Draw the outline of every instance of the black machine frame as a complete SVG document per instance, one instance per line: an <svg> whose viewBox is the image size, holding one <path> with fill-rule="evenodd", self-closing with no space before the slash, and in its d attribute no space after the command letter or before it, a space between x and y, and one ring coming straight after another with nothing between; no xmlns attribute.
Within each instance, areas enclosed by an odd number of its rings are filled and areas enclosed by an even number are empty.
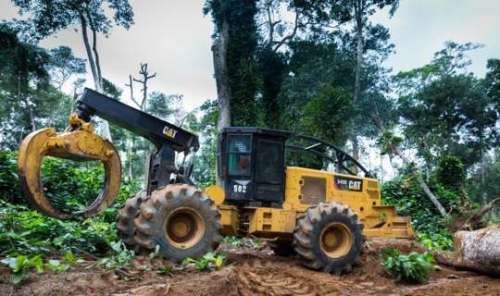
<svg viewBox="0 0 500 296"><path fill-rule="evenodd" d="M156 147L156 151L151 154L149 164L149 172L147 180L147 191L149 195L153 190L171 183L172 174L176 175L176 183L192 183L189 175L191 170L177 167L175 163L175 152L181 152L185 155L196 152L199 148L199 143L198 136L177 126L125 104L117 100L87 88L76 103L76 112L81 119L87 122L91 120L92 116L98 116L112 123L128 130L150 141Z"/></svg>
<svg viewBox="0 0 500 296"><path fill-rule="evenodd" d="M286 144L285 147L292 150L298 150L310 153L332 162L337 168L337 170L343 170L351 175L357 175L356 170L363 172L365 177L374 177L374 175L362 165L358 161L335 145L313 137L297 134L293 134L289 139L289 141L297 140L300 144ZM347 165L346 162L350 162L352 166Z"/></svg>

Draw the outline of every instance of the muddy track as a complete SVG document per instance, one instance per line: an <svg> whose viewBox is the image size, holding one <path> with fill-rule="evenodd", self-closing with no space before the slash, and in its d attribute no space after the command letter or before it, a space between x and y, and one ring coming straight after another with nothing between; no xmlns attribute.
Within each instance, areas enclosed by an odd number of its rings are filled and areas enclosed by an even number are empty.
<svg viewBox="0 0 500 296"><path fill-rule="evenodd" d="M233 250L228 252L230 264L222 269L210 272L184 271L176 272L170 276L159 275L156 271L167 262L152 262L146 257L139 257L126 269L130 275L125 277L110 271L94 268L78 267L69 272L58 274L48 272L38 275L33 275L23 286L14 286L8 283L9 271L0 265L0 296L22 295L62 296L83 295L148 296L166 295L171 296L189 296L202 295L241 296L258 295L266 296L283 295L434 295L500 295L500 280L470 272L454 270L443 267L441 271L432 274L429 283L422 285L411 285L395 282L385 271L380 262L379 253L381 248L388 245L399 247L403 252L414 248L411 244L403 245L393 241L386 241L381 244L377 242L370 244L361 257L361 264L355 267L351 273L338 276L310 270L303 267L298 260L292 257L281 257L270 255L270 251Z"/></svg>
<svg viewBox="0 0 500 296"><path fill-rule="evenodd" d="M246 296L259 294L262 295L298 295L303 296L326 295L338 295L335 293L331 293L315 283L282 269L277 269L271 262L263 262L259 260L254 260L245 263L236 269L238 282L237 284L240 294ZM331 292L338 292L337 288L336 290Z"/></svg>

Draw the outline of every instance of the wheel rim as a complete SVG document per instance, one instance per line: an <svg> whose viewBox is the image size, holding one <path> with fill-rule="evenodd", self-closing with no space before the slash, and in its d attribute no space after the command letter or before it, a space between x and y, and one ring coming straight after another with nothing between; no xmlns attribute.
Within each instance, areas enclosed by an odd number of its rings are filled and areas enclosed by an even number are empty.
<svg viewBox="0 0 500 296"><path fill-rule="evenodd" d="M197 244L202 238L205 232L205 224L201 216L195 211L189 208L178 208L171 213L166 220L165 233L166 238L171 245L177 248L184 249L190 248Z"/></svg>
<svg viewBox="0 0 500 296"><path fill-rule="evenodd" d="M339 258L347 255L350 251L352 247L353 243L353 235L351 230L344 224L335 222L327 225L322 231L320 237L320 246L322 251L329 257L333 259Z"/></svg>

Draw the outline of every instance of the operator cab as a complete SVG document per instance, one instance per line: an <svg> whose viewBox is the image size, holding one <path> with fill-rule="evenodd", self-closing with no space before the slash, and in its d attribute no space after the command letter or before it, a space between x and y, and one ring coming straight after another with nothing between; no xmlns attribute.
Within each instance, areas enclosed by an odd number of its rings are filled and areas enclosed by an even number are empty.
<svg viewBox="0 0 500 296"><path fill-rule="evenodd" d="M255 204L261 206L281 206L284 199L285 161L284 156L286 140L293 134L284 131L250 127L228 127L223 130L219 137L218 173L223 181L226 201L235 204Z"/></svg>

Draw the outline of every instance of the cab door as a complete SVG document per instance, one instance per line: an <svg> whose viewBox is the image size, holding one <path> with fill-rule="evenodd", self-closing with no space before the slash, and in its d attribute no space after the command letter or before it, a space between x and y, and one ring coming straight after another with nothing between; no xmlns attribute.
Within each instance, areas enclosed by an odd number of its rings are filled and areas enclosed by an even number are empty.
<svg viewBox="0 0 500 296"><path fill-rule="evenodd" d="M284 197L284 145L283 141L264 137L256 137L256 147L254 156L255 162L255 199L260 201L282 204Z"/></svg>

